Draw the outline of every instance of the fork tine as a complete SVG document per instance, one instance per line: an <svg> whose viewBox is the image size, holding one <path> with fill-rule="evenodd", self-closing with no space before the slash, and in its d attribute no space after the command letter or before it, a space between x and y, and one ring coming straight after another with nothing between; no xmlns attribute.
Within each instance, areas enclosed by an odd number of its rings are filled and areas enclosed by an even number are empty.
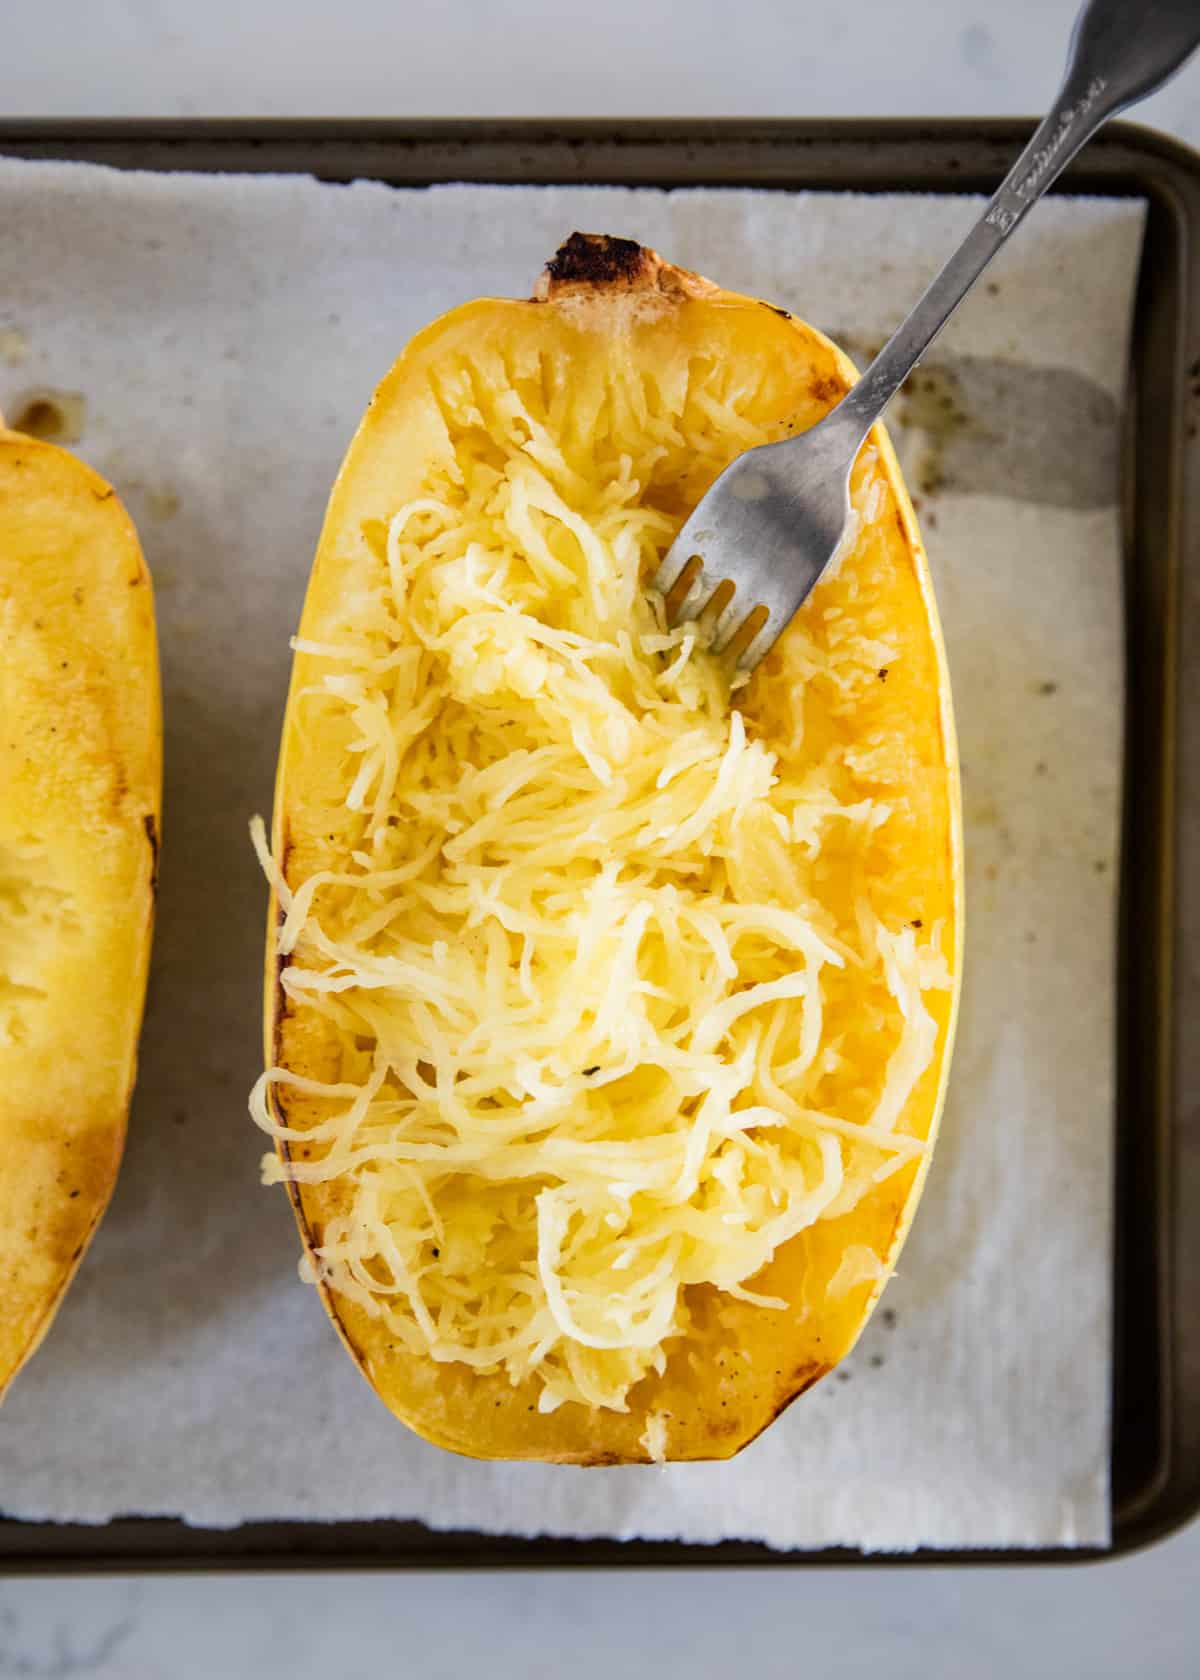
<svg viewBox="0 0 1200 1680"><path fill-rule="evenodd" d="M739 671L752 671L782 632L782 627L773 621L770 612L764 609L761 621L737 654L736 665ZM738 630L744 629L750 620L761 609L755 608L747 615ZM730 638L731 643L736 638Z"/></svg>
<svg viewBox="0 0 1200 1680"><path fill-rule="evenodd" d="M652 586L665 596L670 594L688 565L695 559L704 560L719 539L719 532L714 525L711 513L701 514L697 508L680 529L667 552L662 556ZM705 567L713 584L720 581L720 573L713 573L706 563ZM723 474L718 477L716 484L720 484Z"/></svg>
<svg viewBox="0 0 1200 1680"><path fill-rule="evenodd" d="M671 625L698 620L707 609L722 580L712 578L702 566L697 572L685 595L669 615Z"/></svg>
<svg viewBox="0 0 1200 1680"><path fill-rule="evenodd" d="M753 600L747 604L747 596L735 586L728 600L714 621L712 628L712 649L719 654L723 653L754 606Z"/></svg>
<svg viewBox="0 0 1200 1680"><path fill-rule="evenodd" d="M688 534L685 527L662 559L652 581L652 587L665 597L669 596L694 558L699 558L688 539Z"/></svg>

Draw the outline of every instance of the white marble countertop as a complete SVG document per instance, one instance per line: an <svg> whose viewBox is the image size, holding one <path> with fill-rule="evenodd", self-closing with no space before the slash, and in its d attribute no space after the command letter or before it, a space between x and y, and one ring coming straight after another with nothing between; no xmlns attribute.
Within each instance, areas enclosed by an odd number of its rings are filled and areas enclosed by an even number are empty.
<svg viewBox="0 0 1200 1680"><path fill-rule="evenodd" d="M1191 1680L1200 1670L1200 1524L1132 1559L1080 1567L579 1574L275 1576L12 1581L0 1583L0 1676L96 1676L106 1680L186 1680L215 1674L344 1679L410 1672L429 1680L486 1671L502 1677L686 1671L697 1680L738 1671L768 1679L810 1669L829 1680L889 1673L893 1680L1087 1675L1090 1680ZM768 0L605 0L603 5L524 0L205 0L61 0L8 18L0 67L0 112L10 116L988 115L1036 113L1051 97L1076 0L857 0L857 4ZM1200 65L1134 113L1137 118L1200 146Z"/></svg>
<svg viewBox="0 0 1200 1680"><path fill-rule="evenodd" d="M851 5L822 0L686 0L574 0L340 0L205 0L64 0L30 9L6 32L0 68L0 108L6 115L657 116L1035 115L1053 96L1077 0L857 0ZM1137 119L1200 142L1200 71L1194 70L1141 107Z"/></svg>

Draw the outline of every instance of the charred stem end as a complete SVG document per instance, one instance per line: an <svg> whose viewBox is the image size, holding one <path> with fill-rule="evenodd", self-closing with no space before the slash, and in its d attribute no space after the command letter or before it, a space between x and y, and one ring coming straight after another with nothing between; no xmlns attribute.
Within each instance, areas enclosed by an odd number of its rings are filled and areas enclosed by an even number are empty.
<svg viewBox="0 0 1200 1680"><path fill-rule="evenodd" d="M714 290L710 282L664 261L657 252L628 238L575 231L562 244L543 270L535 289L535 300L545 302L571 295L613 293L658 293L670 296L697 295Z"/></svg>

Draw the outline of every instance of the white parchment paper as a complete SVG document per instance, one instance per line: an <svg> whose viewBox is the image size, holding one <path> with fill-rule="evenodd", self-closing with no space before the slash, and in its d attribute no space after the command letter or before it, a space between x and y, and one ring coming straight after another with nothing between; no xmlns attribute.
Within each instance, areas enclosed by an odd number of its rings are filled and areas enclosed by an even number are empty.
<svg viewBox="0 0 1200 1680"><path fill-rule="evenodd" d="M258 1067L264 893L245 833L249 813L267 809L293 631L329 484L372 387L413 332L446 307L479 294L526 295L542 262L574 227L631 235L735 288L772 298L843 338L860 357L892 327L978 209L967 199L651 190L332 187L301 179L127 175L81 166L0 161L0 404L11 416L35 387L83 393L82 454L114 481L139 524L157 588L166 703L166 804L159 929L128 1152L114 1205L46 1344L17 1383L0 1416L0 1508L17 1517L102 1521L117 1513L177 1514L213 1526L260 1518L418 1517L433 1525L569 1535L758 1537L778 1546L1028 1546L1108 1539L1115 857L1122 705L1116 441L1143 209L1128 202L1059 200L1040 207L951 326L894 427L917 492L945 620L964 757L968 851L968 965L962 1027L943 1136L917 1224L885 1302L853 1358L731 1464L590 1471L468 1463L419 1442L384 1411L337 1345L314 1294L296 1279L297 1242L283 1193L258 1188L259 1136L244 1101Z"/></svg>

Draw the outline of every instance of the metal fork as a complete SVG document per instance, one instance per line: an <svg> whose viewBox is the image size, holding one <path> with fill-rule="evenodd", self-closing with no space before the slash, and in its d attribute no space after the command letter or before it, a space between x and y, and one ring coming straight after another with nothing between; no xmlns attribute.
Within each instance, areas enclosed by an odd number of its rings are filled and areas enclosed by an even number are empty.
<svg viewBox="0 0 1200 1680"><path fill-rule="evenodd" d="M749 449L721 473L678 534L653 580L675 621L709 615L715 650L737 650L737 665L749 671L762 658L809 595L836 552L850 513L850 472L868 432L988 263L1060 172L1108 118L1157 90L1200 45L1200 0L1088 0L1076 20L1060 95L973 228L851 390L818 424L799 436Z"/></svg>

